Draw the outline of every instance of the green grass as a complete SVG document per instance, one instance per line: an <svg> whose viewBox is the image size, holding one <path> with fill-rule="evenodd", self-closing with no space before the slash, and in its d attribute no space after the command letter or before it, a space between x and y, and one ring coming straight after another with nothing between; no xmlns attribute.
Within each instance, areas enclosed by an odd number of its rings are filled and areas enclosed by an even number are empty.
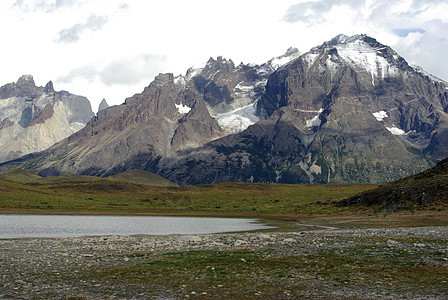
<svg viewBox="0 0 448 300"><path fill-rule="evenodd" d="M14 169L1 174L0 175L0 180L7 180L19 183L37 183L42 177L38 175L32 173L21 169Z"/></svg>
<svg viewBox="0 0 448 300"><path fill-rule="evenodd" d="M131 170L125 172L107 177L107 180L124 182L128 182L140 184L144 184L154 186L166 187L171 186L177 186L176 184L156 174L140 170Z"/></svg>
<svg viewBox="0 0 448 300"><path fill-rule="evenodd" d="M14 169L1 174L0 175L0 180L6 180L26 184L34 183L45 184L68 182L83 182L96 181L100 179L99 177L74 174L72 173L63 174L56 176L43 177L21 169ZM177 186L176 184L156 174L140 170L130 170L125 172L110 176L105 179L111 181L124 182L164 187L171 186Z"/></svg>
<svg viewBox="0 0 448 300"><path fill-rule="evenodd" d="M226 183L207 185L179 187L156 187L140 184L99 179L94 181L79 182L66 182L38 184L21 184L8 181L0 181L0 210L34 210L46 212L56 211L74 213L78 212L117 213L188 213L196 212L214 214L227 213L247 215L288 214L314 214L333 213L347 210L347 208L337 207L331 203L374 187L370 185L296 185L276 184Z"/></svg>

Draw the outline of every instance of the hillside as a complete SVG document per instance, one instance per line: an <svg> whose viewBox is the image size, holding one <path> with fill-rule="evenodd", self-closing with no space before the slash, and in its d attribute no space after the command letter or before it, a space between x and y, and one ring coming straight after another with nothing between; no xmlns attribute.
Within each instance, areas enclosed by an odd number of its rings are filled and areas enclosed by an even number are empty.
<svg viewBox="0 0 448 300"><path fill-rule="evenodd" d="M14 169L1 174L0 175L0 180L6 180L24 184L28 184L32 183L37 184L51 184L69 182L91 182L100 180L101 178L94 176L81 175L70 173L53 176L43 177L32 173L22 169ZM127 183L142 184L152 186L160 186L164 187L173 186L177 186L174 183L155 174L139 170L131 170L105 178L109 181Z"/></svg>
<svg viewBox="0 0 448 300"><path fill-rule="evenodd" d="M130 170L125 172L107 177L106 179L112 181L128 182L153 186L170 187L177 186L176 184L156 174L140 170Z"/></svg>
<svg viewBox="0 0 448 300"><path fill-rule="evenodd" d="M338 203L339 206L364 206L373 207L378 211L388 212L403 209L412 209L432 206L436 209L442 209L448 206L448 159L445 159L429 170L384 185L372 190L364 192L349 198Z"/></svg>
<svg viewBox="0 0 448 300"><path fill-rule="evenodd" d="M27 183L36 183L38 182L43 178L40 176L24 170L22 169L13 169L6 172L0 174L0 179L3 180L13 181L13 182L26 184Z"/></svg>

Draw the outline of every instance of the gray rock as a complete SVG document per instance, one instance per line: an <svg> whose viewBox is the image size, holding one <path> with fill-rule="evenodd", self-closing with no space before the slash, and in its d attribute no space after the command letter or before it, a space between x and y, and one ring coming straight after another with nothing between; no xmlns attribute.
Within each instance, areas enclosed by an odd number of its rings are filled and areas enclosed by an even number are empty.
<svg viewBox="0 0 448 300"><path fill-rule="evenodd" d="M10 83L0 87L0 162L18 158L29 153L44 150L84 127L93 116L88 98L71 94L65 91L56 92L51 81L44 87L36 87L32 75L24 75L15 83Z"/></svg>
<svg viewBox="0 0 448 300"><path fill-rule="evenodd" d="M107 103L106 99L102 99L102 100L99 105L98 110L98 112L105 109L109 107L108 103Z"/></svg>

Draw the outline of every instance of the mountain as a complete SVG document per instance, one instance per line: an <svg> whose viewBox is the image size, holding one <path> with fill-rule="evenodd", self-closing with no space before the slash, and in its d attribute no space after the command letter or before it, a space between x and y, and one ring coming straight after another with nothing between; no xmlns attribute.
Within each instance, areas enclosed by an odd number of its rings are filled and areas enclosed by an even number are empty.
<svg viewBox="0 0 448 300"><path fill-rule="evenodd" d="M448 156L448 92L446 83L409 64L392 49L365 35L348 36L341 35L303 54L292 48L283 55L260 65L237 65L223 57L210 58L203 68L190 68L185 75L175 77L171 74L161 74L141 93L127 99L123 105L110 107L99 112L85 128L47 150L1 165L0 170L22 167L47 175L72 172L88 175L107 176L133 169L140 169L156 173L179 184L196 184L227 181L301 183L383 183L428 169L436 162Z"/></svg>
<svg viewBox="0 0 448 300"><path fill-rule="evenodd" d="M272 73L257 106L258 115L267 115L266 119L260 121L243 132L214 141L164 169L159 173L178 183L187 184L202 183L208 181L246 181L294 183L298 182L319 183L343 182L350 183L382 183L400 178L429 168L434 162L448 156L447 122L448 101L447 84L412 67L392 49L365 35L349 37L340 35L294 60Z"/></svg>
<svg viewBox="0 0 448 300"><path fill-rule="evenodd" d="M104 99L103 98L99 105L98 110L99 111L103 110L109 107L109 106L106 100Z"/></svg>
<svg viewBox="0 0 448 300"><path fill-rule="evenodd" d="M338 206L362 206L375 207L379 211L392 211L402 209L411 209L433 205L440 208L444 206L448 207L448 159L445 159L432 168L428 170L379 187L373 190L368 191L338 202Z"/></svg>
<svg viewBox="0 0 448 300"><path fill-rule="evenodd" d="M10 83L0 87L0 162L17 158L26 154L46 149L84 127L93 116L89 101L84 97L73 95L64 91L56 92L51 81L44 87L37 87L31 75L24 75L15 83Z"/></svg>
<svg viewBox="0 0 448 300"><path fill-rule="evenodd" d="M141 93L128 98L123 105L114 106L102 110L80 131L43 152L31 155L3 165L2 169L21 168L37 171L40 175L47 176L73 172L86 175L107 176L134 169L141 169L156 173L163 166L177 160L193 150L201 147L209 142L230 134L240 132L260 120L256 115L256 101L264 91L264 87L270 74L278 67L279 61L286 62L299 55L297 49L290 49L286 54L261 65L235 65L232 61L220 57L216 59L210 58L204 67L189 69L185 75L175 77L171 74L161 74Z"/></svg>

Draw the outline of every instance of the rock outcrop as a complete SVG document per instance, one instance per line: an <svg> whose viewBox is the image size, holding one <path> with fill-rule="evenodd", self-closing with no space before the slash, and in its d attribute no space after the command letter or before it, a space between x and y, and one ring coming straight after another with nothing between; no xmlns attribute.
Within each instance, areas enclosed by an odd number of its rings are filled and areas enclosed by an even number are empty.
<svg viewBox="0 0 448 300"><path fill-rule="evenodd" d="M103 110L109 107L108 103L107 103L106 99L102 99L102 100L99 105L98 110L99 111Z"/></svg>
<svg viewBox="0 0 448 300"><path fill-rule="evenodd" d="M0 162L15 159L26 154L46 149L84 127L93 116L89 101L84 97L73 95L64 91L56 92L51 81L44 87L37 87L31 75L24 75L15 83L10 83L0 87Z"/></svg>

